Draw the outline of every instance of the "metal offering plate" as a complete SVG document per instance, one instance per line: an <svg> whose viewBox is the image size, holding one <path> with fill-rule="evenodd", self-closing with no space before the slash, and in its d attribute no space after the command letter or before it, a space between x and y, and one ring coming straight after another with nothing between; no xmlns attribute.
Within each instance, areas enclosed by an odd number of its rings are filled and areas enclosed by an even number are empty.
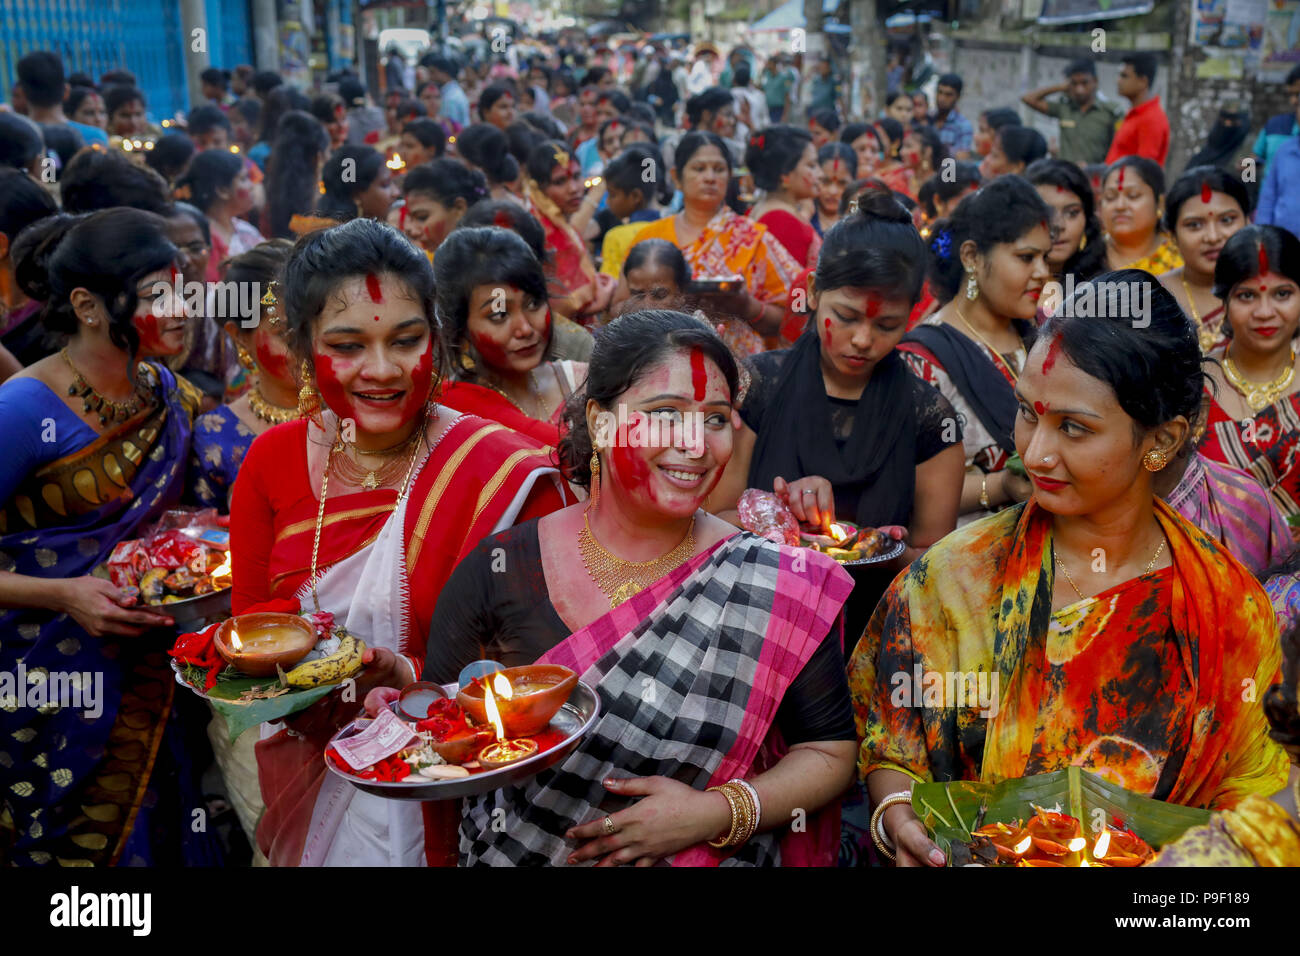
<svg viewBox="0 0 1300 956"><path fill-rule="evenodd" d="M196 631L214 622L231 616L231 607L232 587L226 587L205 594L169 603L154 605L148 604L138 605L133 609L145 609L159 611L173 618L179 632Z"/></svg>
<svg viewBox="0 0 1300 956"><path fill-rule="evenodd" d="M837 562L844 567L853 567L885 563L893 560L905 552L906 546L902 540L895 540L890 548L873 556Z"/></svg>
<svg viewBox="0 0 1300 956"><path fill-rule="evenodd" d="M470 776L444 780L428 780L415 774L402 781L387 782L370 780L347 773L322 753L328 770L364 792L390 799L426 801L455 799L483 794L520 783L561 761L571 753L595 724L600 712L599 697L592 688L580 681L550 723L548 729L563 735L563 739L550 749L495 770L471 771ZM331 739L330 744L360 732L371 719L363 717L348 724ZM450 698L455 699L458 684L444 684Z"/></svg>

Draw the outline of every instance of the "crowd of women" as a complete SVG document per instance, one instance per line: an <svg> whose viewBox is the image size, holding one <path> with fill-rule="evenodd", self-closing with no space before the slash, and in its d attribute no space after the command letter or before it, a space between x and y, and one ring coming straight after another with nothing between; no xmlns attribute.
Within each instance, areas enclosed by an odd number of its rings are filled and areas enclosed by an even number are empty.
<svg viewBox="0 0 1300 956"><path fill-rule="evenodd" d="M944 864L906 798L913 780L1006 780L1081 765L1141 795L1220 812L1266 796L1298 843L1300 596L1292 529L1300 514L1299 239L1279 226L1253 225L1250 193L1216 167L1191 167L1169 184L1155 161L1129 155L1091 176L992 114L981 118L980 163L948 163L944 141L899 98L866 122L818 113L810 128L757 122L739 141L733 91L710 86L685 102L681 129L661 137L660 115L594 66L579 81L542 63L471 89L477 122L457 122L443 106L467 98L449 59L422 60L418 89L374 107L353 76L313 99L262 73L232 102L218 73L208 102L142 152L93 143L66 157L54 186L41 178L42 126L0 112L8 168L0 173L0 292L4 308L0 429L11 452L0 466L0 671L103 675L99 713L0 701L0 857L16 865L217 862L224 848L189 826L209 752L258 861L279 865L807 865ZM326 611L369 644L353 701L339 695L231 741L194 696L178 691L164 655L177 631L165 608L137 607L95 569L178 503L229 515L233 611ZM479 659L566 664L600 694L601 718L571 757L529 781L460 803L387 802L326 774L321 748L345 723L420 678L445 683ZM852 568L738 528L746 489L771 493L811 531L841 520L882 529L905 546L889 563ZM899 705L895 690L918 673L992 673L999 706ZM120 74L102 94L86 76L62 106L69 117L102 96L117 135L152 137ZM738 826L725 783L750 793L754 827ZM640 424L671 426L648 444L628 438Z"/></svg>

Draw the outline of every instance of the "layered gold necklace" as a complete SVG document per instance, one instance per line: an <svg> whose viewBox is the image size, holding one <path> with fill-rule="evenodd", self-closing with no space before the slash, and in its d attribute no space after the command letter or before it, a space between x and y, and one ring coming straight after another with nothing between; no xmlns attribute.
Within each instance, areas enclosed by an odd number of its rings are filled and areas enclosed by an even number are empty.
<svg viewBox="0 0 1300 956"><path fill-rule="evenodd" d="M1003 367L1010 377L1013 383L1018 383L1018 372L1007 362L1005 358L970 322L962 312L960 308L954 305L955 312L971 333L991 354L995 362Z"/></svg>
<svg viewBox="0 0 1300 956"><path fill-rule="evenodd" d="M1286 369L1275 379L1262 383L1251 382L1245 378L1230 357L1226 353L1221 363L1224 375L1229 384L1242 395L1246 403L1253 412L1257 413L1272 404L1287 391L1294 381L1296 353L1293 346L1290 355L1290 360Z"/></svg>
<svg viewBox="0 0 1300 956"><path fill-rule="evenodd" d="M695 550L694 528L696 519L693 515L685 537L675 548L655 560L643 562L627 561L608 551L598 542L591 531L587 515L584 511L584 528L579 534L579 551L586 569L594 582L609 599L611 608L615 608L670 572L692 556Z"/></svg>
<svg viewBox="0 0 1300 956"><path fill-rule="evenodd" d="M302 413L298 407L284 407L272 404L261 394L258 384L253 384L248 393L250 411L260 420L272 425L277 425L292 421L302 417Z"/></svg>
<svg viewBox="0 0 1300 956"><path fill-rule="evenodd" d="M402 442L387 448L365 451L358 450L354 445L348 446L340 438L331 449L330 468L337 477L348 484L368 490L373 490L391 483L409 466L408 458L413 458L415 448L424 429L418 425ZM335 454L349 448L356 457L387 459L375 468L369 468L345 454ZM404 455L406 451L411 451L411 455Z"/></svg>

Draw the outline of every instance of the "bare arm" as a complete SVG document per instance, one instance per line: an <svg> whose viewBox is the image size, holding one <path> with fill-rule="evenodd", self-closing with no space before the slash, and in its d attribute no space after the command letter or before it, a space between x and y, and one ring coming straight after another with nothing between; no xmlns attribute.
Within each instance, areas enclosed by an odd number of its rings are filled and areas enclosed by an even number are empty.
<svg viewBox="0 0 1300 956"><path fill-rule="evenodd" d="M1024 94L1021 99L1023 104L1040 113L1047 114L1051 111L1045 97L1058 93L1066 92L1069 84L1063 82L1041 88Z"/></svg>
<svg viewBox="0 0 1300 956"><path fill-rule="evenodd" d="M964 469L964 450L961 444L953 444L916 467L914 506L910 531L911 545L902 557L907 562L913 560L941 538L955 529L961 503L962 476Z"/></svg>
<svg viewBox="0 0 1300 956"><path fill-rule="evenodd" d="M16 357L4 347L0 344L0 383L21 371L23 367Z"/></svg>
<svg viewBox="0 0 1300 956"><path fill-rule="evenodd" d="M43 578L0 571L0 608L45 609L69 615L93 637L109 635L137 636L147 628L172 626L174 620L160 610L130 609L119 604L120 591L109 581L89 576L77 578Z"/></svg>

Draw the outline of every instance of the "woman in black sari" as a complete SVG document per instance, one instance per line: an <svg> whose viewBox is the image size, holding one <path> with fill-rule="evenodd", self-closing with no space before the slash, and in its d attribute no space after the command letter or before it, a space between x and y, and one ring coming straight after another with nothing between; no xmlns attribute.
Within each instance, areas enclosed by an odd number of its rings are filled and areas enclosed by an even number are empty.
<svg viewBox="0 0 1300 956"><path fill-rule="evenodd" d="M710 502L717 515L736 522L736 502L746 487L777 492L801 522L826 526L839 517L867 527L897 526L909 546L898 560L874 569L871 576L860 576L846 610L846 633L857 634L894 573L955 527L964 464L957 415L936 389L913 375L896 349L920 292L926 264L925 246L905 209L883 190L862 195L857 210L828 231L809 288L814 319L791 349L762 353L750 358L751 383L744 403L733 457Z"/></svg>
<svg viewBox="0 0 1300 956"><path fill-rule="evenodd" d="M1030 496L1029 480L1005 468L1015 449L1012 433L1017 409L1014 388L1034 340L1034 319L1042 291L1051 274L1046 258L1051 250L1050 209L1029 182L1014 174L1000 177L961 201L951 217L933 224L930 241L932 290L944 305L904 337L900 347L914 373L936 387L955 409L963 434L966 473L960 497L963 523Z"/></svg>

